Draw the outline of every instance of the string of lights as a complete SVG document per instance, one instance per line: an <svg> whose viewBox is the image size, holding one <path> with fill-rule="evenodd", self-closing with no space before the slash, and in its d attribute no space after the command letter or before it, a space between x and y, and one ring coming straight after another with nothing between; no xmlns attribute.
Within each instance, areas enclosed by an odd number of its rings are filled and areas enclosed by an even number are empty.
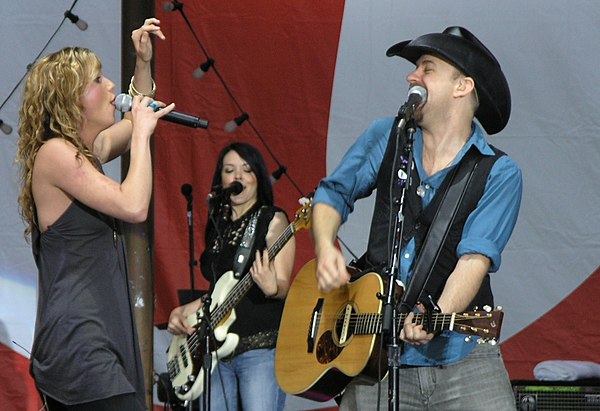
<svg viewBox="0 0 600 411"><path fill-rule="evenodd" d="M210 55L204 45L200 40L186 15L184 11L184 4L176 0L163 2L163 10L168 11L177 11L180 13L206 60L197 68L193 71L193 76L198 79L202 78L211 68L236 107L240 113L239 115L225 124L224 130L229 133L233 132L244 123L247 123L261 142L269 154L277 164L278 168L272 175L272 182L279 180L284 174L301 196L304 196L303 192L287 172L287 168L280 162L266 142L262 135L252 121L248 112L244 110L219 71L215 61Z"/></svg>
<svg viewBox="0 0 600 411"><path fill-rule="evenodd" d="M197 35L183 9L183 3L175 0L163 2L163 9L166 11L179 11L182 16L206 59L199 67L194 70L193 75L196 79L201 79L211 68L240 113L239 115L225 124L224 130L229 133L233 132L244 123L247 123L261 142L278 167L276 171L272 173L272 182L278 181L284 174L300 195L304 195L302 191L299 187L287 172L287 167L280 162L252 121L249 114L244 110L216 66L215 61L209 54L207 50ZM70 8L64 12L63 18L56 29L49 38L35 58L33 62L28 65L26 71L12 89L8 96L4 99L0 105L0 113L5 105L11 98L17 90L27 75L31 65L41 57L67 20L83 31L87 30L88 23L72 12L78 1L74 0ZM4 134L9 135L13 132L13 127L11 124L0 117L0 129Z"/></svg>
<svg viewBox="0 0 600 411"><path fill-rule="evenodd" d="M79 0L74 0L70 8L64 12L63 18L58 26L35 58L34 62L40 58L59 31L67 19L77 26L80 30L85 31L88 27L88 23L71 12ZM6 98L0 105L0 113L5 105L17 90L27 75L32 64L31 62L27 67L25 72ZM7 135L11 134L13 130L13 126L4 121L0 117L0 130Z"/></svg>
<svg viewBox="0 0 600 411"><path fill-rule="evenodd" d="M249 126L273 159L277 167L271 174L271 183L274 184L278 181L285 175L297 192L303 197L306 196L288 173L287 167L280 162L252 121L250 114L243 108L219 71L214 59L210 55L196 34L183 10L183 4L175 0L175 1L163 3L163 8L168 11L173 11L178 10L181 14L199 46L205 59L204 63L200 64L193 73L194 78L200 79L212 69L212 70L239 111L239 115L225 124L224 128L226 132L232 133L245 123ZM2 111L5 106L17 91L27 76L32 65L43 55L68 20L80 30L85 31L88 27L88 23L72 12L77 4L79 0L74 0L69 9L65 11L59 24L35 57L32 62L27 65L24 73L0 105L0 131L9 136L13 131L13 127L6 118L2 119ZM15 120L12 124L16 124Z"/></svg>

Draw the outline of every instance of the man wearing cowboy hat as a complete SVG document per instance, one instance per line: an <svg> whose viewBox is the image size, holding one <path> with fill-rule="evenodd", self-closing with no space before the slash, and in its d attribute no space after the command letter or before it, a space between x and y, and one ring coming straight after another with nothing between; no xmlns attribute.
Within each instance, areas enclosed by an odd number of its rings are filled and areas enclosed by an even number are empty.
<svg viewBox="0 0 600 411"><path fill-rule="evenodd" d="M431 296L429 305L418 304L407 311L439 310L443 313L462 312L493 303L489 274L498 270L502 252L512 232L517 219L522 193L522 172L511 158L486 142L484 130L489 134L499 133L508 123L511 104L509 87L497 59L472 33L461 27L449 27L441 33L432 33L391 46L386 55L403 57L417 66L406 78L412 91L415 86L422 88L421 103L403 109L397 117L374 121L348 151L333 174L321 181L313 202L312 223L317 260L317 279L320 290L326 292L340 287L350 281L344 257L335 244L338 229L347 218L356 200L368 196L377 188L376 200L367 252L364 259L368 266L389 274L389 267L399 266L396 276L405 284L409 284L424 246L429 229L435 226L434 217L438 210L449 205L440 198L455 184L453 171L463 164L475 164L461 202L455 206L456 212L434 262L432 276L442 280L427 290ZM398 395L402 410L514 410L515 406L509 379L497 346L464 341L464 335L452 331L430 332L421 325L415 325L409 314L400 333L403 344L399 374ZM362 411L377 408L377 386L361 385L352 382L342 397L341 409ZM393 240L401 237L400 252L394 253ZM407 131L415 121L414 134ZM403 224L401 231L394 230Z"/></svg>

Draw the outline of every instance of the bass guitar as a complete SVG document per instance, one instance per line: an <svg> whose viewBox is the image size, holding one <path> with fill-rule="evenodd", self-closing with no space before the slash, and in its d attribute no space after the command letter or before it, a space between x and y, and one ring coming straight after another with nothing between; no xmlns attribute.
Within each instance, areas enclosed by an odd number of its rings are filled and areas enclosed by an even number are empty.
<svg viewBox="0 0 600 411"><path fill-rule="evenodd" d="M204 377L200 371L202 367L203 357L206 351L203 341L203 333L207 326L202 309L188 317L187 322L197 330L190 335L179 335L174 337L167 351L167 368L170 380L175 394L180 400L187 401L196 399L203 393ZM235 278L233 271L227 271L215 284L214 290L211 294L210 317L210 329L214 330L214 343L215 347L211 347L212 364L211 371L215 368L218 359L226 357L232 353L238 344L239 335L227 332L229 328L237 318L234 309L255 283L249 271L239 279ZM269 261L272 261L294 234L301 229L310 227L311 210L311 198L296 212L294 221L289 224L272 246L267 249Z"/></svg>
<svg viewBox="0 0 600 411"><path fill-rule="evenodd" d="M378 344L382 326L382 301L376 294L385 292L382 278L377 273L366 273L356 280L334 291L322 293L317 289L316 270L316 260L311 260L303 266L297 274L288 293L280 325L275 355L275 372L280 387L287 393L318 401L326 401L341 393L348 383L357 376L365 377L373 383L377 381L379 369L387 370L387 359L385 353L379 353ZM442 313L416 314L413 322L424 326L429 332L451 330L473 337L481 337L478 342L488 342L495 344L498 338L504 313L500 309L488 310L446 314ZM398 330L402 327L407 315L399 312L396 326Z"/></svg>

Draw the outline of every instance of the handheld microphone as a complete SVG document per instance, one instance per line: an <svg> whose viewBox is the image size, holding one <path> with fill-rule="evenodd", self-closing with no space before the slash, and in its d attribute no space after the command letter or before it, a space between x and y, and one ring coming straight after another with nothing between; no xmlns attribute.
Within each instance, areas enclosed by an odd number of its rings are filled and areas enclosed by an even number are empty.
<svg viewBox="0 0 600 411"><path fill-rule="evenodd" d="M404 118L408 119L413 117L416 110L419 106L427 101L427 90L420 86L416 85L409 88L408 95L406 103L402 106L401 111L403 111Z"/></svg>
<svg viewBox="0 0 600 411"><path fill-rule="evenodd" d="M205 120L195 116L174 111L171 111L160 119L189 127L207 129L209 124L208 120ZM118 95L115 99L114 104L118 111L122 112L122 113L130 111L132 107L132 96L123 93ZM161 110L155 104L151 103L150 106L156 111Z"/></svg>
<svg viewBox="0 0 600 411"><path fill-rule="evenodd" d="M230 185L226 187L218 186L214 186L212 191L208 194L207 199L210 202L223 197L227 197L227 198L231 195L237 195L243 191L243 185L237 181L233 181Z"/></svg>

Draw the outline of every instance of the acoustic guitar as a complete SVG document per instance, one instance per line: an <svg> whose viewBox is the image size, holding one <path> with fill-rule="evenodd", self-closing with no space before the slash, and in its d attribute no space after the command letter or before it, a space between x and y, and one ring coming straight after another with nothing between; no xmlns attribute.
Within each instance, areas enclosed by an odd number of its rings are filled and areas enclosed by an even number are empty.
<svg viewBox="0 0 600 411"><path fill-rule="evenodd" d="M379 355L379 337L382 326L382 300L377 297L377 293L384 293L384 282L377 273L366 273L356 280L334 291L322 293L317 289L316 272L316 260L311 260L302 267L294 279L287 297L280 325L275 356L275 372L280 387L287 393L318 401L326 401L341 393L348 383L357 376L365 377L373 383L377 381L378 369L387 370L387 355ZM451 330L473 337L481 337L478 342L488 342L495 344L498 338L504 313L500 309L446 314L441 313L417 314L413 322L424 325L425 329L431 332ZM400 313L395 327L400 330L408 314Z"/></svg>

